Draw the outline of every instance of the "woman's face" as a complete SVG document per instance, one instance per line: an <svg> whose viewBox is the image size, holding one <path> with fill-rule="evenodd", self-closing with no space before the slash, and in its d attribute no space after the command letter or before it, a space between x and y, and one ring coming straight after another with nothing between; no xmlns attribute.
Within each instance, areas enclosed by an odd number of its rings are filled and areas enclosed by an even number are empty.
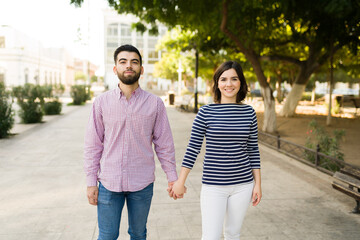
<svg viewBox="0 0 360 240"><path fill-rule="evenodd" d="M221 74L221 75L218 82L218 87L221 93L221 103L236 103L236 96L240 89L240 80L235 70L234 69L230 69L225 71Z"/></svg>

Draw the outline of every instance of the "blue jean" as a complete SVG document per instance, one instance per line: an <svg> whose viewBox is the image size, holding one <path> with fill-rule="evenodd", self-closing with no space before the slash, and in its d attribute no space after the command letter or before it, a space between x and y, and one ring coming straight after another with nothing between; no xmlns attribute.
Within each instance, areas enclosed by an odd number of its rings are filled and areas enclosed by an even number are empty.
<svg viewBox="0 0 360 240"><path fill-rule="evenodd" d="M128 212L128 219L129 227L128 232L132 240L146 240L146 236L147 232L146 225L153 194L153 183L152 183L142 190L134 192L114 192L107 190L100 182L99 187L99 192L97 209L98 213L99 235L98 240L116 240L119 235L120 221L123 207L126 201Z"/></svg>

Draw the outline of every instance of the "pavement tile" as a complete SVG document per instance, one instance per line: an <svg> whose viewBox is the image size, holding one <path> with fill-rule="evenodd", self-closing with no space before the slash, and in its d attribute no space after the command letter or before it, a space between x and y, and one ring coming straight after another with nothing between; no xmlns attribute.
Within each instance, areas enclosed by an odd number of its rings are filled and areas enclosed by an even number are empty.
<svg viewBox="0 0 360 240"><path fill-rule="evenodd" d="M96 207L88 205L86 197L86 182L83 170L83 138L91 104L71 109L67 108L65 114L59 117L48 118L48 122L30 126L17 127L18 135L12 138L0 140L0 233L0 240L26 239L49 240L96 240L98 235ZM242 229L242 240L275 239L314 239L318 240L327 239L353 240L360 236L360 215L349 214L356 202L331 188L331 177L264 146L260 145L262 161L262 176L263 198L259 206L249 207ZM187 180L188 192L183 199L175 200L168 198L167 181L158 161L156 159L156 181L154 187L154 195L148 221L148 240L174 239L187 240L201 238L201 222L200 201L202 161L204 154L204 148ZM180 112L173 107L167 109L175 143L178 172L190 135L192 122L196 114ZM123 211L119 239L129 239L126 206Z"/></svg>

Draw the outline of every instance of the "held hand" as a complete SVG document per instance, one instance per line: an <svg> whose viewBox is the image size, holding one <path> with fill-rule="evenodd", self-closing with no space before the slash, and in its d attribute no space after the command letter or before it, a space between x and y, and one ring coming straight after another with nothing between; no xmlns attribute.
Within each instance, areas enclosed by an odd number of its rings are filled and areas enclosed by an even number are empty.
<svg viewBox="0 0 360 240"><path fill-rule="evenodd" d="M173 195L172 188L175 182L168 182L168 186L167 190L169 197L173 198L174 196Z"/></svg>
<svg viewBox="0 0 360 240"><path fill-rule="evenodd" d="M176 181L172 187L172 192L171 190L172 196L175 200L178 198L183 198L184 194L186 193L187 189L181 182L177 181Z"/></svg>
<svg viewBox="0 0 360 240"><path fill-rule="evenodd" d="M257 206L260 202L262 197L261 186L256 184L255 184L253 189L252 196L252 204L253 206Z"/></svg>
<svg viewBox="0 0 360 240"><path fill-rule="evenodd" d="M91 205L97 205L98 199L98 187L96 186L89 186L91 187L87 187L87 194L88 200Z"/></svg>

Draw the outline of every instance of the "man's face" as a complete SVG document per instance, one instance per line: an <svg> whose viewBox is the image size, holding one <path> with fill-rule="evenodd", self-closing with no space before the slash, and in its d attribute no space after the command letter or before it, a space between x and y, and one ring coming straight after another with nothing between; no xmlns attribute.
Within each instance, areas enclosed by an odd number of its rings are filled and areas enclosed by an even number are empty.
<svg viewBox="0 0 360 240"><path fill-rule="evenodd" d="M143 72L143 68L140 64L140 60L138 55L136 54L138 53L132 52L123 51L118 54L116 64L113 69L114 72L118 77L121 82L127 85L131 85L137 82Z"/></svg>

